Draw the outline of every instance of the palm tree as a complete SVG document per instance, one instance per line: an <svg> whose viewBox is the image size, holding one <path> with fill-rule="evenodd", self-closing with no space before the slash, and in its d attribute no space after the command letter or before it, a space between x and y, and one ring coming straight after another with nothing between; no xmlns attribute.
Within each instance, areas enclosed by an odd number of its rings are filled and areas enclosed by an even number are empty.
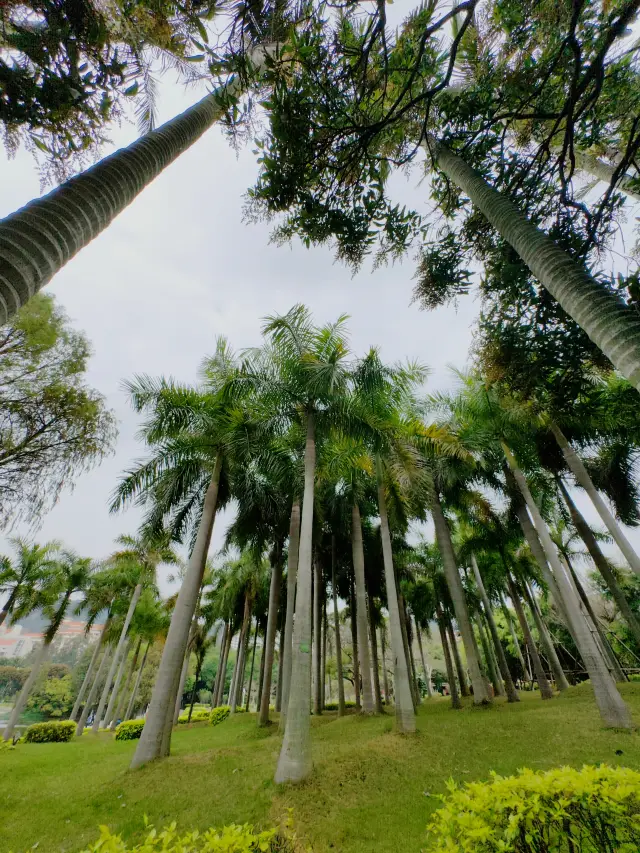
<svg viewBox="0 0 640 853"><path fill-rule="evenodd" d="M274 60L276 43L286 37L287 28L295 20L296 10L289 11L286 4L265 2L237 6L238 19L231 28L231 40L240 43L230 46L232 74L225 83L178 116L66 182L44 197L35 200L0 222L0 322L4 323L11 316L37 292L81 249L99 234L156 177L183 152L199 139L253 83L259 81L267 65ZM241 63L237 62L239 51L243 54Z"/></svg>
<svg viewBox="0 0 640 853"><path fill-rule="evenodd" d="M93 568L90 559L79 557L71 551L60 551L54 565L40 589L25 591L15 611L16 616L24 616L40 608L50 620L44 634L43 642L29 675L16 701L3 735L5 741L10 739L52 645L58 631L71 605L71 598L74 593L83 591L89 584Z"/></svg>
<svg viewBox="0 0 640 853"><path fill-rule="evenodd" d="M15 550L15 557L12 562L8 557L0 557L0 590L3 594L8 596L0 612L0 626L12 614L17 602L23 598L25 590L37 588L51 569L53 557L60 547L59 543L51 542L44 545L30 544L24 539L14 537L10 541Z"/></svg>

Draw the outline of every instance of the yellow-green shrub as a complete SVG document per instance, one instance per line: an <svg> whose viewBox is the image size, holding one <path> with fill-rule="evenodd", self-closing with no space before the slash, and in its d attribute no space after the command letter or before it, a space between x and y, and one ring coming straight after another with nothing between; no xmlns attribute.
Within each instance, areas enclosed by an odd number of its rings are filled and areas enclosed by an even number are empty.
<svg viewBox="0 0 640 853"><path fill-rule="evenodd" d="M121 722L116 728L115 740L120 741L124 741L138 739L141 737L142 731L145 723L144 719L138 719Z"/></svg>
<svg viewBox="0 0 640 853"><path fill-rule="evenodd" d="M430 821L427 850L431 853L546 853L597 853L604 850L619 853L637 853L640 834L640 773L626 768L613 768L603 765L598 767L585 766L580 770L564 767L538 773L525 769L516 776L502 777L494 774L488 783L467 783L462 789L449 782L449 795L443 798L444 804Z"/></svg>
<svg viewBox="0 0 640 853"><path fill-rule="evenodd" d="M210 711L205 708L201 708L197 709L194 709L191 719L191 723L207 721L210 717ZM188 710L181 714L178 719L178 724L188 724L189 718Z"/></svg>
<svg viewBox="0 0 640 853"><path fill-rule="evenodd" d="M278 839L276 831L272 830L256 833L250 825L231 825L218 830L210 829L203 833L195 831L184 835L179 834L176 828L177 824L173 823L159 833L152 827L142 843L132 846L128 845L117 835L112 834L106 826L101 827L101 836L95 844L86 849L83 853L253 853L285 850Z"/></svg>
<svg viewBox="0 0 640 853"><path fill-rule="evenodd" d="M76 731L76 724L71 721L50 721L48 722L36 723L28 727L23 737L24 742L34 743L69 742L74 738Z"/></svg>
<svg viewBox="0 0 640 853"><path fill-rule="evenodd" d="M230 706L218 706L211 711L209 718L210 724L215 726L225 720L230 714Z"/></svg>

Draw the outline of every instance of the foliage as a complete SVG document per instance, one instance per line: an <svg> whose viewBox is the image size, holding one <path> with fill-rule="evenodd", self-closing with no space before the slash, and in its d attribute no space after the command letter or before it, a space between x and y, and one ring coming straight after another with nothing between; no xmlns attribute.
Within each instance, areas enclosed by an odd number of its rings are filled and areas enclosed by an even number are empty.
<svg viewBox="0 0 640 853"><path fill-rule="evenodd" d="M169 826L159 832L151 828L143 843L131 847L106 827L101 827L100 839L93 845L86 849L83 853L157 853L213 853L254 853L281 850L285 849L280 845L275 829L256 833L249 824L224 826L221 830L210 829L200 834L197 830L183 836L178 833L175 822Z"/></svg>
<svg viewBox="0 0 640 853"><path fill-rule="evenodd" d="M72 686L72 678L69 674L63 677L50 677L37 689L30 695L27 707L40 712L49 718L61 718L67 716L72 709L74 697Z"/></svg>
<svg viewBox="0 0 640 853"><path fill-rule="evenodd" d="M209 721L212 713L208 710L203 708L194 708L190 722L192 723ZM188 709L185 712L181 713L178 719L178 724L187 724L189 721L189 714Z"/></svg>
<svg viewBox="0 0 640 853"><path fill-rule="evenodd" d="M210 714L209 719L211 725L215 726L224 721L230 714L231 710L229 706L220 706L213 709Z"/></svg>
<svg viewBox="0 0 640 853"><path fill-rule="evenodd" d="M121 722L116 728L115 740L119 741L136 740L140 738L144 727L144 719L137 719Z"/></svg>
<svg viewBox="0 0 640 853"><path fill-rule="evenodd" d="M114 415L107 410L103 396L86 385L84 379L91 352L89 342L83 334L72 329L67 317L51 295L40 294L31 299L12 320L12 324L0 327L0 488L3 494L2 524L23 517L33 520L54 504L64 486L72 486L75 476L96 464L111 450L116 433Z"/></svg>
<svg viewBox="0 0 640 853"><path fill-rule="evenodd" d="M21 689L29 674L29 669L13 666L6 666L0 666L0 697L4 698L12 695Z"/></svg>
<svg viewBox="0 0 640 853"><path fill-rule="evenodd" d="M32 724L27 730L24 735L24 741L27 743L39 743L68 742L74 739L76 731L76 724L71 721L51 721Z"/></svg>
<svg viewBox="0 0 640 853"><path fill-rule="evenodd" d="M542 773L524 769L517 776L503 777L494 774L488 783L472 782L460 788L452 781L448 784L449 794L429 825L430 843L427 849L444 853L481 853L485 851L531 853L542 850L552 853L598 853L602 851L634 852L640 832L640 773L625 768L584 766L580 771L565 766Z"/></svg>
<svg viewBox="0 0 640 853"><path fill-rule="evenodd" d="M337 702L326 702L324 705L324 711L337 711L339 706ZM348 700L344 703L346 708L355 708L355 701Z"/></svg>

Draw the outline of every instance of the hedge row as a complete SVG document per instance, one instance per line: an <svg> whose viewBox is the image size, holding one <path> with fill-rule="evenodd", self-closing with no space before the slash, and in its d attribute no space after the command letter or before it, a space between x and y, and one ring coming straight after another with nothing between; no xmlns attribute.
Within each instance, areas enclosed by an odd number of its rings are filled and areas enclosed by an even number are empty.
<svg viewBox="0 0 640 853"><path fill-rule="evenodd" d="M73 739L76 733L76 724L72 721L48 721L34 724L28 727L23 737L24 742L31 743L68 742Z"/></svg>

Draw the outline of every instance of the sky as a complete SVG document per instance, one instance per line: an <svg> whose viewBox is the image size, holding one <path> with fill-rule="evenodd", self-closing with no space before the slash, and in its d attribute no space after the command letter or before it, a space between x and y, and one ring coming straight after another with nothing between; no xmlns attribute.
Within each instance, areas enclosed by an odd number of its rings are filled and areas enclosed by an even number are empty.
<svg viewBox="0 0 640 853"><path fill-rule="evenodd" d="M131 411L121 382L138 374L162 375L193 383L202 358L213 351L216 337L224 334L235 349L258 345L263 317L284 312L300 301L308 306L320 324L347 312L353 352L363 354L372 344L380 347L383 360L416 359L432 368L428 390L443 389L454 382L447 366L465 367L479 302L472 293L457 304L429 313L412 304L414 259L372 272L369 265L353 277L350 270L334 261L330 248L278 247L270 243L270 225L243 223L244 194L254 181L258 170L250 147L236 153L215 126L149 185L109 227L64 267L48 286L73 321L91 340L94 352L86 380L104 395L119 422L119 436L114 454L95 469L77 478L73 491L66 490L35 532L20 527L11 531L45 540L57 538L83 555L99 559L109 554L118 535L136 531L140 513L134 508L117 515L108 515L108 499L122 471L146 452L136 438L137 418ZM11 161L0 151L0 218L40 194L39 177L31 155L22 150ZM167 120L193 103L201 94L165 80L161 87L160 121ZM410 179L398 178L392 187L396 199L426 214L430 209L427 187L416 172ZM105 154L136 139L136 125L126 122L112 130L113 145L105 149ZM228 511L218 517L212 542L212 553L220 548L229 518ZM578 503L589 519L596 520L587 498L577 492ZM640 531L631 531L630 538L640 549ZM7 553L6 535L0 538L0 553ZM163 572L160 588L170 589Z"/></svg>

